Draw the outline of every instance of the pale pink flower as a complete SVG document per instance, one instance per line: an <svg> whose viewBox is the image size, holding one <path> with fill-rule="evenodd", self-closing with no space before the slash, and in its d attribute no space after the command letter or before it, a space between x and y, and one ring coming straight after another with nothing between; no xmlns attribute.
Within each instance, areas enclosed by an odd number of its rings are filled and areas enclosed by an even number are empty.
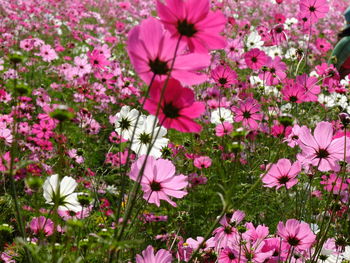
<svg viewBox="0 0 350 263"><path fill-rule="evenodd" d="M172 256L170 252L164 249L160 249L155 255L154 252L154 248L150 245L143 251L142 252L142 256L138 254L136 256L136 263L171 263L172 261Z"/></svg>
<svg viewBox="0 0 350 263"><path fill-rule="evenodd" d="M30 224L30 228L33 233L37 235L42 232L45 236L49 236L53 234L54 230L54 222L50 219L45 218L44 216L39 216L41 217L35 217L31 220Z"/></svg>
<svg viewBox="0 0 350 263"><path fill-rule="evenodd" d="M301 127L299 131L299 146L302 151L297 157L303 164L310 164L317 167L321 171L339 171L340 167L338 161L344 160L344 143L345 141L344 136L340 138L333 139L333 125L328 122L319 122L314 131L314 135L312 135L309 129L305 126ZM346 148L346 157L349 157L350 153L350 143L347 139Z"/></svg>
<svg viewBox="0 0 350 263"><path fill-rule="evenodd" d="M170 197L181 198L187 194L187 191L182 190L188 186L188 181L186 176L181 174L179 175L175 175L175 167L171 161L163 159L156 159L152 156L148 156L144 171L140 182L142 189L144 193L143 198L150 203L155 203L159 208L160 204L160 200L164 200L176 208L176 203L169 198ZM147 156L143 155L132 165L131 170L129 175L132 180L137 181L142 166Z"/></svg>

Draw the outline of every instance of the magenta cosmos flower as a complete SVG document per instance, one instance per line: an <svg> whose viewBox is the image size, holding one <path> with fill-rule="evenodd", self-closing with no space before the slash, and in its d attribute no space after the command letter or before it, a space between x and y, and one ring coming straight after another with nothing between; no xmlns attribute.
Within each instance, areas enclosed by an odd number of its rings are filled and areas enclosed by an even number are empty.
<svg viewBox="0 0 350 263"><path fill-rule="evenodd" d="M150 91L150 98L146 100L144 107L150 114L156 115L158 106L160 103L160 108L158 116L160 124L166 128L172 128L182 132L193 132L198 133L203 128L192 119L197 118L205 112L205 104L202 102L196 102L194 98L194 92L189 88L182 87L178 81L174 79L169 79L162 98L161 97L162 90L165 83L156 81L152 85Z"/></svg>
<svg viewBox="0 0 350 263"><path fill-rule="evenodd" d="M48 219L43 216L39 216L41 217L35 217L31 220L30 224L30 228L33 233L37 235L41 233L42 233L46 236L51 236L54 232L54 224L52 220Z"/></svg>
<svg viewBox="0 0 350 263"><path fill-rule="evenodd" d="M286 222L285 226L283 222L279 222L277 229L278 234L282 239L282 243L287 244L290 248L290 246L304 251L310 248L314 242L316 238L316 237L311 230L308 224L304 222L300 222L294 219L290 219Z"/></svg>
<svg viewBox="0 0 350 263"><path fill-rule="evenodd" d="M136 263L171 263L172 261L172 256L169 251L165 250L166 249L161 249L155 254L154 255L154 250L152 246L150 245L143 251L142 252L142 256L138 254L137 256L136 254Z"/></svg>
<svg viewBox="0 0 350 263"><path fill-rule="evenodd" d="M337 161L344 160L344 137L333 139L333 125L328 122L319 122L314 131L314 135L312 135L309 129L305 126L301 127L299 131L299 146L302 151L298 156L298 160L299 160L304 164L310 164L318 167L318 170L323 171L339 171L340 167ZM347 140L346 156L348 157L350 153L349 141Z"/></svg>
<svg viewBox="0 0 350 263"><path fill-rule="evenodd" d="M161 23L154 18L150 18L143 20L140 25L135 27L129 32L127 44L128 53L132 63L134 66L136 71L140 76L142 80L149 84L154 76L156 80L161 81L166 79L171 67L177 44L164 29ZM173 68L171 72L171 76L185 84L190 85L200 84L208 78L205 74L199 74L198 71L207 67L210 63L210 54L199 54L195 53L189 54L185 54L184 51L186 45L180 42L178 49L177 54Z"/></svg>
<svg viewBox="0 0 350 263"><path fill-rule="evenodd" d="M188 186L188 181L186 176L182 174L175 176L175 167L171 161L163 159L155 159L151 156L148 156L143 175L141 179L141 186L144 193L143 198L150 203L155 203L159 208L160 204L160 200L164 200L171 204L172 206L176 207L176 203L169 198L169 196L177 198L181 198L187 194L187 191L181 190ZM131 170L129 175L132 180L136 181L142 166L147 156L143 155L132 165Z"/></svg>
<svg viewBox="0 0 350 263"><path fill-rule="evenodd" d="M276 187L276 189L278 189L284 186L288 189L289 189L293 186L298 182L297 175L300 173L301 169L301 164L298 160L292 164L291 164L290 160L286 159L281 159L276 163L278 164L273 164L267 173L262 179L262 183L263 182L265 187L270 187L268 188Z"/></svg>
<svg viewBox="0 0 350 263"><path fill-rule="evenodd" d="M181 38L182 42L187 42L189 49L193 52L207 53L208 50L225 48L226 44L226 41L224 37L219 34L224 28L227 20L221 11L211 12L209 6L209 0L166 0L166 5L159 1L157 1L157 10L160 18L167 30L169 30L172 36L177 39Z"/></svg>
<svg viewBox="0 0 350 263"><path fill-rule="evenodd" d="M303 0L301 1L300 2L300 12L310 19L311 21L315 22L319 19L325 17L329 10L329 6L326 0Z"/></svg>
<svg viewBox="0 0 350 263"><path fill-rule="evenodd" d="M258 124L257 121L261 121L262 119L262 114L260 113L259 112L261 108L260 106L255 99L248 99L244 102L240 102L238 106L234 106L230 109L235 113L235 121L238 122L242 122L243 126L256 130L258 128Z"/></svg>
<svg viewBox="0 0 350 263"><path fill-rule="evenodd" d="M237 83L237 73L230 68L230 67L226 65L226 66L219 65L211 72L211 76L219 86L228 88L229 87Z"/></svg>
<svg viewBox="0 0 350 263"><path fill-rule="evenodd" d="M257 70L261 68L266 64L268 58L264 51L262 51L257 48L254 48L245 53L244 58L246 63L248 67L254 70Z"/></svg>

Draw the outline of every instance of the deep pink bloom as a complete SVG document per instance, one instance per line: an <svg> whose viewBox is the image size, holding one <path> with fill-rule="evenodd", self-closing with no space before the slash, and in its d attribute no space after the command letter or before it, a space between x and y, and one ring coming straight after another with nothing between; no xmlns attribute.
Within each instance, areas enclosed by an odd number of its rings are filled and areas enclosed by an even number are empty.
<svg viewBox="0 0 350 263"><path fill-rule="evenodd" d="M100 69L105 69L105 65L106 66L110 65L110 63L108 59L107 59L102 51L97 49L94 49L91 53L90 50L87 54L87 55L89 59L90 64L94 67Z"/></svg>
<svg viewBox="0 0 350 263"><path fill-rule="evenodd" d="M39 216L41 217L35 217L31 220L30 224L30 228L33 233L37 235L42 232L45 236L49 236L53 234L54 230L54 224L52 220L51 219L47 219L43 216Z"/></svg>
<svg viewBox="0 0 350 263"><path fill-rule="evenodd" d="M211 73L211 77L215 80L216 84L222 87L228 88L237 83L237 73L228 66L218 65Z"/></svg>
<svg viewBox="0 0 350 263"><path fill-rule="evenodd" d="M147 99L144 105L144 109L148 111L151 114L156 115L158 106L160 103L160 108L158 116L160 124L166 128L172 128L182 132L193 132L197 133L201 131L202 127L193 120L203 114L205 110L205 104L202 102L196 102L194 92L189 88L182 87L178 81L174 79L169 79L163 95L163 98L161 99L162 90L165 84L163 80L162 82L154 81L150 89L150 98Z"/></svg>
<svg viewBox="0 0 350 263"><path fill-rule="evenodd" d="M302 151L297 157L303 164L310 164L318 167L318 170L323 171L339 171L340 167L337 161L344 160L344 137L333 139L333 125L328 122L319 122L314 131L314 135L312 135L309 129L305 126L301 127L299 133L299 146ZM346 156L348 157L350 153L349 141L347 140Z"/></svg>
<svg viewBox="0 0 350 263"><path fill-rule="evenodd" d="M201 156L194 159L194 166L198 168L199 169L208 168L210 167L212 163L211 159L207 156Z"/></svg>
<svg viewBox="0 0 350 263"><path fill-rule="evenodd" d="M325 54L332 48L332 45L324 38L318 38L316 41L316 45L317 49L321 51L324 55Z"/></svg>
<svg viewBox="0 0 350 263"><path fill-rule="evenodd" d="M160 200L164 200L171 204L172 206L176 207L176 203L169 198L169 196L177 198L181 198L187 194L186 190L181 190L188 186L188 181L186 176L182 174L175 176L175 167L171 161L163 159L155 159L151 156L148 156L143 175L140 183L144 192L143 198L149 202L156 204L159 208L160 204ZM147 156L143 155L132 165L131 170L129 175L132 180L137 181L139 173L144 162L146 157Z"/></svg>
<svg viewBox="0 0 350 263"><path fill-rule="evenodd" d="M262 65L263 67L267 61L267 56L264 51L262 51L257 48L254 48L245 53L244 58L246 63L248 67L254 70L256 70L261 69Z"/></svg>
<svg viewBox="0 0 350 263"><path fill-rule="evenodd" d="M129 32L127 44L128 46L128 53L132 63L134 66L136 71L148 85L154 75L156 80L161 81L166 79L171 67L177 45L176 41L171 38L168 32L164 30L161 23L154 18L149 18L142 21L141 24L135 27ZM190 85L199 84L205 81L208 77L204 74L199 74L198 71L207 67L210 63L210 54L200 54L196 53L188 54L184 53L185 48L185 44L180 43L174 65L170 75L174 78L185 84Z"/></svg>
<svg viewBox="0 0 350 263"><path fill-rule="evenodd" d="M287 256L288 256L288 245L287 245L284 243L281 244L281 242L280 238L269 238L264 240L264 245L262 249L263 252L266 252L273 251L273 253L271 257L267 262L270 263L277 263L282 261L283 262L285 261Z"/></svg>
<svg viewBox="0 0 350 263"><path fill-rule="evenodd" d="M171 263L172 261L172 256L170 252L164 249L160 249L155 255L154 253L154 249L153 247L149 245L143 252L142 250L142 256L138 254L136 256L136 263Z"/></svg>
<svg viewBox="0 0 350 263"><path fill-rule="evenodd" d="M303 86L293 82L292 84L288 85L281 90L282 95L284 100L287 101L295 103L300 103L304 102L306 98L305 93Z"/></svg>
<svg viewBox="0 0 350 263"><path fill-rule="evenodd" d="M268 188L276 187L276 189L278 189L284 186L288 189L289 189L293 186L298 182L297 176L301 171L301 164L298 160L292 164L291 164L290 160L286 159L281 159L276 163L278 164L273 164L267 173L262 179L262 183L263 182L265 187L270 187Z"/></svg>
<svg viewBox="0 0 350 263"><path fill-rule="evenodd" d="M227 20L221 11L211 12L209 6L209 0L166 0L166 5L157 0L157 10L160 18L167 30L169 30L172 36L177 39L181 38L182 41L187 42L190 50L196 52L207 53L208 50L225 48L226 43L225 38L219 34L224 28Z"/></svg>
<svg viewBox="0 0 350 263"><path fill-rule="evenodd" d="M286 78L286 74L285 72L287 68L285 63L281 61L281 57L277 56L273 59L270 57L268 57L266 65L266 69L263 68L259 75L259 78L264 81L266 85L276 85Z"/></svg>
<svg viewBox="0 0 350 263"><path fill-rule="evenodd" d="M282 238L282 242L287 245L298 249L299 250L306 250L310 248L314 242L316 238L315 234L311 231L310 227L307 223L298 221L294 219L290 219L286 222L285 226L283 222L279 222L277 229L278 235Z"/></svg>
<svg viewBox="0 0 350 263"><path fill-rule="evenodd" d="M300 12L310 19L312 22L316 22L319 19L325 17L329 10L329 4L328 6L327 0L300 0Z"/></svg>
<svg viewBox="0 0 350 263"><path fill-rule="evenodd" d="M235 121L238 122L242 122L243 126L256 130L258 128L258 124L257 121L261 121L262 119L262 114L258 112L260 111L261 107L257 102L255 99L250 98L243 102L241 101L238 106L234 106L230 109L235 113Z"/></svg>

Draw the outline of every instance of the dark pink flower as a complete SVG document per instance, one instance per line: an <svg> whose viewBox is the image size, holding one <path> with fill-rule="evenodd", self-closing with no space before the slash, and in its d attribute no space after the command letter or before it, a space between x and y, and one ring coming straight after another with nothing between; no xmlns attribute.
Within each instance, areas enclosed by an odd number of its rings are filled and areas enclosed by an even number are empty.
<svg viewBox="0 0 350 263"><path fill-rule="evenodd" d="M248 67L254 70L257 70L262 68L262 66L264 66L267 61L267 56L264 51L262 51L257 48L254 48L245 53L244 58L246 63Z"/></svg>
<svg viewBox="0 0 350 263"><path fill-rule="evenodd" d="M316 22L319 19L325 17L329 10L329 4L328 6L327 0L301 0L299 4L300 8L300 12L310 19L312 22Z"/></svg>
<svg viewBox="0 0 350 263"><path fill-rule="evenodd" d="M148 84L150 83L153 76L155 76L155 80L161 81L166 79L171 67L177 44L175 40L171 39L169 33L164 30L161 23L157 20L153 18L149 18L143 21L140 25L135 27L129 32L127 44L128 44L128 53L132 63L134 66L136 71L144 81ZM173 68L171 72L171 77L176 79L185 84L190 85L199 84L205 81L208 77L204 74L199 74L198 71L207 67L210 63L210 54L199 54L195 53L189 54L184 53L185 45L186 44L180 43L178 49L177 56L175 60Z"/></svg>
<svg viewBox="0 0 350 263"><path fill-rule="evenodd" d="M109 61L101 51L97 49L94 49L91 53L90 50L87 54L90 63L94 68L103 69L107 66L111 64L110 63Z"/></svg>
<svg viewBox="0 0 350 263"><path fill-rule="evenodd" d="M208 50L225 48L226 42L225 38L219 34L225 28L226 19L221 11L211 12L209 6L209 0L166 0L166 5L158 0L157 5L158 15L168 31L169 30L172 36L177 39L181 38L182 41L187 42L189 49L193 52L207 53Z"/></svg>
<svg viewBox="0 0 350 263"><path fill-rule="evenodd" d="M260 112L261 107L257 102L255 99L250 98L243 102L239 102L239 106L234 106L230 109L235 113L235 119L233 119L237 122L242 122L243 126L256 130L258 128L258 124L257 121L261 121L262 119L262 114L258 112Z"/></svg>
<svg viewBox="0 0 350 263"><path fill-rule="evenodd" d="M158 115L159 121L165 128L172 128L182 132L193 132L198 133L203 128L192 119L197 118L205 112L205 104L202 102L196 102L194 98L194 92L189 88L182 87L178 81L174 79L169 79L162 98L161 99L162 90L166 82L162 82L154 81L150 89L150 97L146 101L144 107L150 114L156 115L158 106L160 104L160 110Z"/></svg>
<svg viewBox="0 0 350 263"><path fill-rule="evenodd" d="M230 67L226 65L226 66L219 65L211 72L211 76L215 81L217 85L223 87L227 88L237 83L237 73L230 68Z"/></svg>
<svg viewBox="0 0 350 263"><path fill-rule="evenodd" d="M209 168L211 166L212 162L212 160L207 156L201 156L194 159L194 166L198 168L198 169Z"/></svg>
<svg viewBox="0 0 350 263"><path fill-rule="evenodd" d="M259 78L264 81L266 85L276 85L286 78L286 76L287 76L285 72L287 68L285 63L281 61L281 57L277 56L273 59L270 57L268 57L266 65L266 68L263 68L259 75Z"/></svg>

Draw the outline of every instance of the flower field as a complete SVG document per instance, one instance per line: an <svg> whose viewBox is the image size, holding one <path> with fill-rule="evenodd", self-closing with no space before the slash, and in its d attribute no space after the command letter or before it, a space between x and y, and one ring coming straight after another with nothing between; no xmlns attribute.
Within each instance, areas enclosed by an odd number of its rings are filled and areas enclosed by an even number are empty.
<svg viewBox="0 0 350 263"><path fill-rule="evenodd" d="M0 0L0 263L110 263L114 262L137 263L350 263L350 54L350 3L345 0L32 0Z"/></svg>

